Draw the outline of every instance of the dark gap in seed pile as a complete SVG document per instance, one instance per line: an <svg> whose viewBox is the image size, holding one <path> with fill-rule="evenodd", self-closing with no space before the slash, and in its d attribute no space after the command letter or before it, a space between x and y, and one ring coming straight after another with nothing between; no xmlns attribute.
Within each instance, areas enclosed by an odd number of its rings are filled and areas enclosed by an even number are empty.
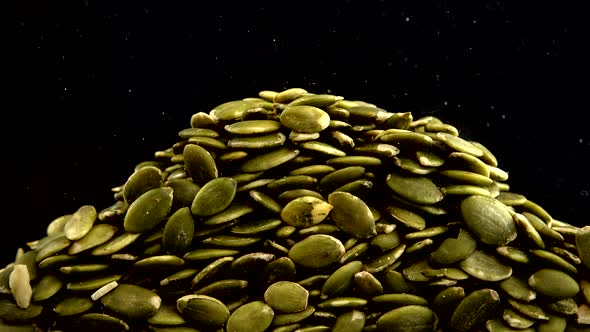
<svg viewBox="0 0 590 332"><path fill-rule="evenodd" d="M590 283L586 275L590 262L590 227L579 228L553 218L547 211L521 194L509 192L508 173L500 168L496 157L480 143L460 138L459 129L432 116L414 119L410 112L391 113L370 103L293 88L281 92L263 91L256 97L222 103L209 112L192 115L189 128L179 131L180 140L168 149L155 152L154 159L138 164L126 183L114 189L114 204L99 211L89 204L49 223L46 236L17 251L16 260L0 271L0 325L15 331L279 331L552 331L574 331L590 324Z"/></svg>

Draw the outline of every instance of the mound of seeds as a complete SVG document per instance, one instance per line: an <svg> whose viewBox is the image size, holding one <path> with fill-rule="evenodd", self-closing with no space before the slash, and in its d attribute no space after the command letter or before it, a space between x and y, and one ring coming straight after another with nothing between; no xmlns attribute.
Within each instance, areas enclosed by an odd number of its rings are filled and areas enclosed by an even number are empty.
<svg viewBox="0 0 590 332"><path fill-rule="evenodd" d="M139 163L124 185L114 188L115 204L98 211L90 204L50 222L46 236L18 250L15 261L0 271L0 320L13 331L151 331L170 332L207 331L249 332L374 331L521 331L556 332L590 328L590 279L585 275L590 265L590 227L579 228L553 218L547 211L521 194L509 192L508 173L500 168L494 155L481 144L460 137L458 129L431 116L416 119L409 113L392 113L368 103L294 88L280 92L262 91L258 97L227 102L192 116L189 128L179 131L180 140L168 149L155 152L154 160Z"/></svg>

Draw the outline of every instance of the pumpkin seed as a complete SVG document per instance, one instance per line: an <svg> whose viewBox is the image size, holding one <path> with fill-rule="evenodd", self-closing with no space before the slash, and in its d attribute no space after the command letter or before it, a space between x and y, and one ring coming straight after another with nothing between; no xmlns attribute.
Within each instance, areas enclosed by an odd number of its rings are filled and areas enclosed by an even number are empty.
<svg viewBox="0 0 590 332"><path fill-rule="evenodd" d="M320 132L328 127L330 122L330 117L326 112L319 108L312 106L302 105L290 106L290 105L280 114L280 121L282 125L296 132L307 133L313 133Z"/></svg>
<svg viewBox="0 0 590 332"><path fill-rule="evenodd" d="M437 318L434 312L427 307L419 305L407 305L390 311L386 313L377 320L377 326L378 330L387 331L414 332L429 332L434 331L437 324Z"/></svg>
<svg viewBox="0 0 590 332"><path fill-rule="evenodd" d="M125 231L132 233L139 233L153 229L162 222L170 210L172 205L173 189L168 187L163 187L150 190L143 194L132 203L131 204L125 217L124 224Z"/></svg>
<svg viewBox="0 0 590 332"><path fill-rule="evenodd" d="M92 308L94 304L89 298L85 297L68 297L60 302L54 307L53 311L60 316L66 316L77 315L86 312Z"/></svg>
<svg viewBox="0 0 590 332"><path fill-rule="evenodd" d="M187 295L177 299L177 308L183 317L205 328L217 329L223 326L227 321L230 315L230 313L226 306L220 301L212 297L204 295Z"/></svg>
<svg viewBox="0 0 590 332"><path fill-rule="evenodd" d="M563 299L576 295L580 290L577 282L571 277L565 273L557 270L549 269L542 269L532 274L528 281L529 286L539 293L543 295L557 299Z"/></svg>
<svg viewBox="0 0 590 332"><path fill-rule="evenodd" d="M515 224L510 214L503 204L493 198L481 196L471 196L464 199L461 203L461 212L465 222L470 231L482 242L489 245L502 246L514 240L517 236Z"/></svg>
<svg viewBox="0 0 590 332"><path fill-rule="evenodd" d="M481 325L489 319L491 319L500 303L500 298L497 292L492 289L481 289L473 292L468 295L460 302L452 316L450 322L450 326L458 331L469 331L473 328Z"/></svg>
<svg viewBox="0 0 590 332"><path fill-rule="evenodd" d="M313 268L319 268L327 266L337 261L341 258L345 251L344 247L338 239L329 235L320 234L316 234L310 236L295 244L290 248L288 256L292 261L303 266ZM323 255L316 255L321 252Z"/></svg>
<svg viewBox="0 0 590 332"><path fill-rule="evenodd" d="M376 235L375 223L371 212L368 206L360 198L349 193L336 191L331 193L328 197L328 203L333 206L330 215L335 224L344 232L358 238L368 238Z"/></svg>
<svg viewBox="0 0 590 332"><path fill-rule="evenodd" d="M304 196L292 200L284 206L281 212L281 219L289 225L296 227L306 227L318 224L324 220L333 208L334 206L320 199L310 196Z"/></svg>

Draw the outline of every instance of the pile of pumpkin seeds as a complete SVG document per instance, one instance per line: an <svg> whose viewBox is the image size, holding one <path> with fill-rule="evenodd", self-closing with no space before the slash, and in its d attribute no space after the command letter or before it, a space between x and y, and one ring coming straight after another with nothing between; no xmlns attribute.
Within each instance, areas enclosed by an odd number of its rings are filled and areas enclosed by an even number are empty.
<svg viewBox="0 0 590 332"><path fill-rule="evenodd" d="M366 102L293 88L281 92L263 91L256 97L227 102L192 116L189 128L179 131L179 140L166 150L155 152L154 159L139 163L124 184L114 188L114 204L100 210L89 204L49 222L46 236L18 250L15 261L0 271L0 325L12 331L151 331L170 332L207 331L249 332L374 331L573 331L590 328L590 279L586 276L590 261L590 227L580 228L553 218L546 210L523 195L509 191L508 173L499 167L496 157L480 143L461 138L457 128L430 115L415 120L410 112L392 113Z"/></svg>

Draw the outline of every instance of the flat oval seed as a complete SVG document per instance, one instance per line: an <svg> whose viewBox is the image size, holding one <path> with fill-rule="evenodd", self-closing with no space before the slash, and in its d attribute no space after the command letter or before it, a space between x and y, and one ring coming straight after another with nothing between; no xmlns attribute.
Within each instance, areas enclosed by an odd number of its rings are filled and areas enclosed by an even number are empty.
<svg viewBox="0 0 590 332"><path fill-rule="evenodd" d="M483 151L471 143L459 137L447 133L439 132L435 135L441 140L448 146L456 151L466 153L472 155L476 157L483 157Z"/></svg>
<svg viewBox="0 0 590 332"><path fill-rule="evenodd" d="M575 242L577 251L580 258L583 264L588 268L590 268L590 226L584 226L575 236Z"/></svg>
<svg viewBox="0 0 590 332"><path fill-rule="evenodd" d="M162 305L157 313L149 318L148 318L147 322L151 324L159 325L174 326L185 324L186 320L179 314L175 306L166 305ZM190 330L186 331L180 330L172 330L169 332L189 332ZM156 332L164 332L159 330ZM197 332L199 330L193 330ZM166 332L166 330L163 331Z"/></svg>
<svg viewBox="0 0 590 332"><path fill-rule="evenodd" d="M286 148L280 148L280 149L256 156L246 161L241 165L241 169L243 172L252 173L268 170L284 163L291 160L299 155L299 150L293 150Z"/></svg>
<svg viewBox="0 0 590 332"><path fill-rule="evenodd" d="M255 301L243 305L234 311L229 318L227 322L227 332L261 332L266 331L273 321L274 315L273 309L268 305L261 301Z"/></svg>
<svg viewBox="0 0 590 332"><path fill-rule="evenodd" d="M78 331L95 331L96 329L100 329L100 331L111 331L116 332L129 331L129 327L127 323L121 319L110 316L105 314L95 313L89 313L85 314L78 319L76 323L76 327Z"/></svg>
<svg viewBox="0 0 590 332"><path fill-rule="evenodd" d="M296 132L307 133L313 133L320 132L328 127L330 123L330 116L326 112L319 108L311 106L302 105L300 106L289 106L280 114L280 121L282 125Z"/></svg>
<svg viewBox="0 0 590 332"><path fill-rule="evenodd" d="M233 134L238 134L243 135L267 133L273 132L281 128L281 123L273 120L248 120L227 125L223 128L227 131Z"/></svg>
<svg viewBox="0 0 590 332"><path fill-rule="evenodd" d="M262 136L240 137L235 137L231 139L227 142L227 146L232 148L245 149L258 149L275 147L279 147L285 144L286 136L280 132L275 133Z"/></svg>
<svg viewBox="0 0 590 332"><path fill-rule="evenodd" d="M459 263L460 268L470 275L481 280L488 281L499 281L508 278L512 275L512 267L504 265L493 256L483 253L482 251L476 250L467 258Z"/></svg>
<svg viewBox="0 0 590 332"><path fill-rule="evenodd" d="M237 187L237 183L234 179L226 177L220 177L207 182L196 195L191 207L192 214L198 216L210 216L222 211L230 205L236 193Z"/></svg>
<svg viewBox="0 0 590 332"><path fill-rule="evenodd" d="M567 322L566 317L559 316L549 314L549 321L540 321L537 325L537 332L564 332L567 326Z"/></svg>
<svg viewBox="0 0 590 332"><path fill-rule="evenodd" d="M249 205L241 204L230 205L230 206L224 210L202 221L203 225L219 225L234 221L241 217L254 211L254 207Z"/></svg>
<svg viewBox="0 0 590 332"><path fill-rule="evenodd" d="M43 277L32 289L32 300L36 302L37 301L42 301L47 299L51 297L56 294L59 290L63 288L64 282L55 276L48 274Z"/></svg>
<svg viewBox="0 0 590 332"><path fill-rule="evenodd" d="M300 144L300 147L305 149L315 151L326 155L339 157L346 156L346 152L345 152L330 145L319 141L308 141Z"/></svg>
<svg viewBox="0 0 590 332"><path fill-rule="evenodd" d="M529 286L526 282L515 276L512 276L506 279L505 279L500 282L500 286L507 294L516 299L521 301L530 302L537 298L537 293L529 287Z"/></svg>
<svg viewBox="0 0 590 332"><path fill-rule="evenodd" d="M107 308L118 314L130 319L135 320L145 319L155 314L159 309L161 305L161 298L155 293L147 289L135 285L127 284L119 284L116 288L101 298L101 303Z"/></svg>
<svg viewBox="0 0 590 332"><path fill-rule="evenodd" d="M289 172L289 175L302 175L315 176L330 173L336 170L334 167L327 165L312 165L310 166L306 166L293 170Z"/></svg>
<svg viewBox="0 0 590 332"><path fill-rule="evenodd" d="M469 229L479 240L486 244L498 246L503 246L515 239L517 235L515 224L509 212L503 204L493 198L481 196L471 196L461 201L461 211L463 218Z"/></svg>
<svg viewBox="0 0 590 332"><path fill-rule="evenodd" d="M89 310L93 307L94 303L90 299L86 297L69 297L59 302L54 308L53 311L60 316L66 316L77 315L85 312Z"/></svg>
<svg viewBox="0 0 590 332"><path fill-rule="evenodd" d="M360 332L362 331L366 321L366 316L364 312L356 310L352 310L352 311L339 315L331 331L338 332Z"/></svg>
<svg viewBox="0 0 590 332"><path fill-rule="evenodd" d="M528 255L524 252L519 249L513 247L507 246L503 246L501 247L497 247L496 250L497 253L515 262L520 263L527 264L530 260Z"/></svg>
<svg viewBox="0 0 590 332"><path fill-rule="evenodd" d="M383 305L386 307L396 306L418 305L423 306L428 306L428 301L424 298L416 295L410 294L405 294L386 294L375 296L370 300L380 306Z"/></svg>
<svg viewBox="0 0 590 332"><path fill-rule="evenodd" d="M153 166L146 166L133 173L128 179L123 188L123 195L124 201L128 204L130 204L144 193L150 190L160 187L162 183L163 177L162 171L158 168Z"/></svg>
<svg viewBox="0 0 590 332"><path fill-rule="evenodd" d="M214 245L230 247L245 247L257 243L262 239L259 237L243 237L227 235L217 235L203 240L203 243Z"/></svg>
<svg viewBox="0 0 590 332"><path fill-rule="evenodd" d="M314 95L310 94L308 95L304 95L299 97L288 104L289 107L300 105L305 105L319 107L327 107L341 100L343 100L343 96L337 96L326 94L320 94Z"/></svg>
<svg viewBox="0 0 590 332"><path fill-rule="evenodd" d="M126 232L122 234L99 246L92 250L91 255L97 256L110 255L126 247L135 241L142 233L130 233Z"/></svg>
<svg viewBox="0 0 590 332"><path fill-rule="evenodd" d="M193 261L202 260L206 260L215 258L219 258L234 255L240 252L236 250L226 249L196 249L189 252L184 255L182 259Z"/></svg>
<svg viewBox="0 0 590 332"><path fill-rule="evenodd" d="M328 202L334 207L330 214L335 224L344 232L358 238L368 238L376 235L375 222L371 211L364 201L357 197L349 193L343 192L333 192L328 197Z"/></svg>
<svg viewBox="0 0 590 332"><path fill-rule="evenodd" d="M562 299L571 297L577 294L580 290L577 282L571 277L565 273L557 270L549 269L542 269L532 274L528 281L529 286L539 293L543 295L557 299Z"/></svg>
<svg viewBox="0 0 590 332"><path fill-rule="evenodd" d="M411 211L394 206L389 206L385 209L391 216L402 223L406 226L413 229L419 230L423 230L426 226L425 219L421 216Z"/></svg>
<svg viewBox="0 0 590 332"><path fill-rule="evenodd" d="M387 184L395 193L408 200L415 203L428 205L436 203L442 200L444 196L433 182L429 179L425 177L408 176L404 176L394 173L389 173L386 180Z"/></svg>
<svg viewBox="0 0 590 332"><path fill-rule="evenodd" d="M187 144L183 150L183 154L185 162L185 167L187 172L197 185L203 185L213 179L218 178L218 170L215 161L209 152L202 147L195 144Z"/></svg>
<svg viewBox="0 0 590 332"><path fill-rule="evenodd" d="M402 255L406 248L406 244L402 244L397 246L397 247L386 254L375 259L365 264L364 269L371 273L376 273L384 270L389 267L397 261Z"/></svg>
<svg viewBox="0 0 590 332"><path fill-rule="evenodd" d="M35 262L40 262L46 258L55 254L68 247L72 242L63 235L53 237L50 242L38 249L37 255L35 257Z"/></svg>
<svg viewBox="0 0 590 332"><path fill-rule="evenodd" d="M264 299L267 304L274 309L286 313L292 313L299 312L307 308L309 292L299 284L288 281L279 281L274 283L268 287L264 294Z"/></svg>
<svg viewBox="0 0 590 332"><path fill-rule="evenodd" d="M303 266L313 268L319 268L324 267L336 262L341 258L345 251L344 247L338 239L329 235L319 234L312 235L293 245L289 251L288 257L294 262Z"/></svg>
<svg viewBox="0 0 590 332"><path fill-rule="evenodd" d="M289 225L296 227L306 227L318 224L325 219L333 208L333 206L325 201L311 196L304 196L293 200L286 204L281 211L281 219Z"/></svg>
<svg viewBox="0 0 590 332"><path fill-rule="evenodd" d="M375 157L365 156L346 156L344 157L337 157L329 159L325 162L329 165L352 166L358 166L373 167L380 166L382 163L381 159Z"/></svg>
<svg viewBox="0 0 590 332"><path fill-rule="evenodd" d="M361 271L363 265L361 261L353 261L346 264L335 271L330 276L323 285L321 293L323 297L327 298L330 297L340 295L349 289L353 282L355 274Z"/></svg>
<svg viewBox="0 0 590 332"><path fill-rule="evenodd" d="M354 297L340 297L327 300L318 304L318 307L324 309L346 308L350 308L350 309L362 307L366 305L368 301L365 299Z"/></svg>
<svg viewBox="0 0 590 332"><path fill-rule="evenodd" d="M435 313L427 307L418 305L408 305L390 311L386 313L377 320L377 329L380 331L415 332L434 332L437 323L437 319Z"/></svg>
<svg viewBox="0 0 590 332"><path fill-rule="evenodd" d="M168 187L159 188L153 189L143 194L130 205L124 220L124 225L125 231L132 233L139 233L153 229L161 223L171 209L173 196L173 189Z"/></svg>
<svg viewBox="0 0 590 332"><path fill-rule="evenodd" d="M533 318L539 320L548 320L549 318L545 313L542 308L535 304L531 303L525 303L517 301L513 299L508 299L509 304L514 308L520 312L528 317Z"/></svg>
<svg viewBox="0 0 590 332"><path fill-rule="evenodd" d="M64 226L64 235L70 240L78 240L85 236L92 228L97 218L97 214L96 209L90 205L86 205L79 208L72 216Z"/></svg>
<svg viewBox="0 0 590 332"><path fill-rule="evenodd" d="M68 249L68 255L74 255L89 249L103 244L109 240L114 236L118 229L118 228L112 225L106 224L98 224L93 226L91 230L82 238L72 243Z"/></svg>
<svg viewBox="0 0 590 332"><path fill-rule="evenodd" d="M75 291L84 291L95 290L100 288L114 281L121 279L122 275L106 275L108 276L99 277L91 279L87 279L82 281L72 282L68 283L66 287L70 290Z"/></svg>
<svg viewBox="0 0 590 332"><path fill-rule="evenodd" d="M462 300L451 317L450 324L451 328L463 332L471 331L475 326L480 326L495 315L500 302L500 298L497 292L492 289L481 289L473 292Z"/></svg>
<svg viewBox="0 0 590 332"><path fill-rule="evenodd" d="M10 274L9 279L9 284L10 290L13 296L16 303L19 307L24 309L28 308L31 302L32 294L32 289L30 283L30 278L28 270L26 265L22 264L16 264Z"/></svg>
<svg viewBox="0 0 590 332"><path fill-rule="evenodd" d="M230 313L226 306L220 301L212 297L204 295L187 295L177 299L177 308L178 310L184 318L188 319L205 328L216 329L220 328L226 323L230 315Z"/></svg>
<svg viewBox="0 0 590 332"><path fill-rule="evenodd" d="M176 253L185 252L189 247L193 239L195 224L189 207L184 207L177 210L167 221L163 231L162 242L163 247L167 252Z"/></svg>
<svg viewBox="0 0 590 332"><path fill-rule="evenodd" d="M173 255L160 255L158 256L153 256L142 259L134 263L134 267L139 268L146 268L157 269L169 267L179 267L185 264L183 259Z"/></svg>
<svg viewBox="0 0 590 332"><path fill-rule="evenodd" d="M289 88L289 89L276 93L274 96L273 102L276 103L288 103L299 98L308 94L308 93L305 89L299 88Z"/></svg>
<svg viewBox="0 0 590 332"><path fill-rule="evenodd" d="M8 299L4 298L0 300L0 319L7 322L12 322L19 323L28 321L39 316L42 312L44 306L38 305L31 305L27 308L23 309L19 307L13 302Z"/></svg>

